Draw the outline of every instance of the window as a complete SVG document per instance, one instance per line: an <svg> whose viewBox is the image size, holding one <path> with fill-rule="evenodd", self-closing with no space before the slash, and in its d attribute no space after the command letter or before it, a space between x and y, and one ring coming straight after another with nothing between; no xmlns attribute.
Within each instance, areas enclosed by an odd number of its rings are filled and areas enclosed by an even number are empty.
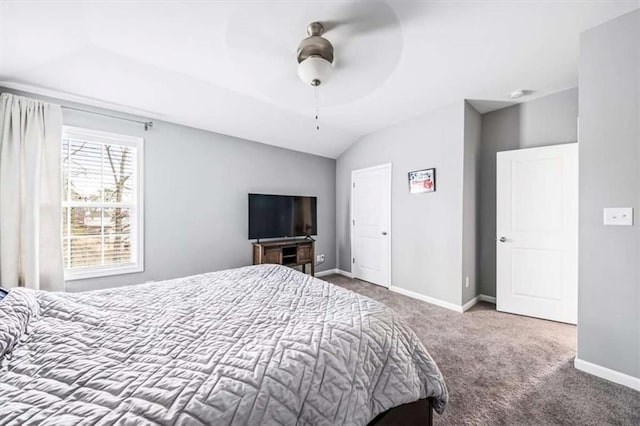
<svg viewBox="0 0 640 426"><path fill-rule="evenodd" d="M62 141L62 174L63 184L62 217L63 251L66 280L138 272L143 271L143 206L142 191L143 138L134 137L64 126Z"/></svg>

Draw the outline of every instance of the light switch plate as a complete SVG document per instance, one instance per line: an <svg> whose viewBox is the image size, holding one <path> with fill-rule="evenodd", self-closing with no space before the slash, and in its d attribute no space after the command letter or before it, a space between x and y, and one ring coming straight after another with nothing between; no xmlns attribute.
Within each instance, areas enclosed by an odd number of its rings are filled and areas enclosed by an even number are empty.
<svg viewBox="0 0 640 426"><path fill-rule="evenodd" d="M604 208L604 225L627 226L633 226L633 208Z"/></svg>

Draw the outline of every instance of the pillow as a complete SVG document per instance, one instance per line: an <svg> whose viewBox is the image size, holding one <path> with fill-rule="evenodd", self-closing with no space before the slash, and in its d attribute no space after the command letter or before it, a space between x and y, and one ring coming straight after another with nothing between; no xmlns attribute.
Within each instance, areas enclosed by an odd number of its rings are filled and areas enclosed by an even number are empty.
<svg viewBox="0 0 640 426"><path fill-rule="evenodd" d="M35 291L29 289L19 288L14 288L4 296L0 306L0 359L12 351L15 346L21 339L26 332L28 324L32 318L38 315L39 309Z"/></svg>

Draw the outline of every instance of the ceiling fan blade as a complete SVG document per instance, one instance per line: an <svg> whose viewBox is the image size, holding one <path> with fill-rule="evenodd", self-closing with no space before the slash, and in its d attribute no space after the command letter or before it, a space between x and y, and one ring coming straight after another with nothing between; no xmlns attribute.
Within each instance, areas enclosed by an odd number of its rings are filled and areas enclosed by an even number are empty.
<svg viewBox="0 0 640 426"><path fill-rule="evenodd" d="M341 18L322 20L323 25L326 33L338 31L347 36L354 36L361 35L376 31L380 31L385 29L399 25L399 20L392 8L384 3L369 4L362 2L363 3L347 3L339 10L338 14Z"/></svg>
<svg viewBox="0 0 640 426"><path fill-rule="evenodd" d="M254 52L260 54L269 54L277 56L291 57L295 58L296 46L291 46L283 40L260 28L256 28L252 32L236 33L227 37L228 48Z"/></svg>

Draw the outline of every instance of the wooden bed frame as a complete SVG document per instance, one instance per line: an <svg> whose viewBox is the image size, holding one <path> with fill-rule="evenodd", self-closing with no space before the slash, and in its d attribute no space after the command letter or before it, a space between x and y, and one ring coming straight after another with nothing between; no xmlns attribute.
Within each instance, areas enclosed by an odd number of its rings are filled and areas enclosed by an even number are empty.
<svg viewBox="0 0 640 426"><path fill-rule="evenodd" d="M432 398L426 398L410 403L395 407L380 414L369 423L368 426L389 426L393 425L412 426L416 425L427 426L433 426L433 405Z"/></svg>

